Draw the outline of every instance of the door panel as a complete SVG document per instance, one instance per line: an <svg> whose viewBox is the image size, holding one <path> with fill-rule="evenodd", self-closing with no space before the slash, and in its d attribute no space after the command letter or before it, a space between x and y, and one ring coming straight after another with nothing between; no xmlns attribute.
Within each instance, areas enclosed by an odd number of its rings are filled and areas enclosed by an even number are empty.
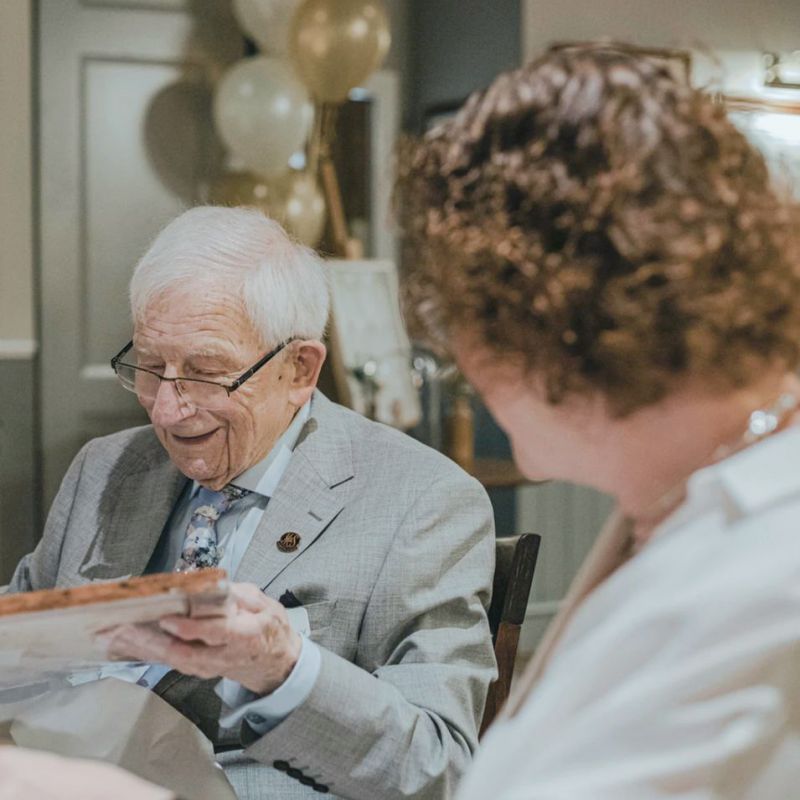
<svg viewBox="0 0 800 800"><path fill-rule="evenodd" d="M41 414L44 502L48 507L72 458L85 440L147 421L134 396L118 387L108 360L131 336L126 287L134 264L156 232L171 218L198 201L207 177L216 170L222 153L211 128L209 76L242 54L243 42L226 0L195 2L116 2L92 0L40 0L40 102Z"/></svg>

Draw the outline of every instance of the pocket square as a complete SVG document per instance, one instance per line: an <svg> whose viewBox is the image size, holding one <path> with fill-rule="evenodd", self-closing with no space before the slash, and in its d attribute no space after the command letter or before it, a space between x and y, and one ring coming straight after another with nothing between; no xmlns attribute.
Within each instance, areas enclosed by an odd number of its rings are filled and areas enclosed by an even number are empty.
<svg viewBox="0 0 800 800"><path fill-rule="evenodd" d="M287 609L300 607L303 605L298 599L290 590L286 590L279 598L279 602Z"/></svg>

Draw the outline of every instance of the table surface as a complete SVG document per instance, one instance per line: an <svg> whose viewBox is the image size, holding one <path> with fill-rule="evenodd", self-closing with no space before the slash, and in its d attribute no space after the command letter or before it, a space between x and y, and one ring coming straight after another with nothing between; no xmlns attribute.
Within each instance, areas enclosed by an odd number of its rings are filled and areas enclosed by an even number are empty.
<svg viewBox="0 0 800 800"><path fill-rule="evenodd" d="M485 488L512 488L536 483L529 480L521 473L512 460L508 459L488 458L477 458L469 472L482 483Z"/></svg>

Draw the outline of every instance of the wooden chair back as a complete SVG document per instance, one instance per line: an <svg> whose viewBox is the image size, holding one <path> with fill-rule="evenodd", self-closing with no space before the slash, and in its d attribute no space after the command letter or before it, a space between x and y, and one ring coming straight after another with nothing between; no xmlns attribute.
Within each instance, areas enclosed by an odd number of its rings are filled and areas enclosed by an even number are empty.
<svg viewBox="0 0 800 800"><path fill-rule="evenodd" d="M496 542L496 563L493 584L493 595L488 615L498 667L498 677L490 687L480 732L481 737L492 722L509 695L521 628L524 621L541 541L540 535L527 533L512 537L498 538Z"/></svg>

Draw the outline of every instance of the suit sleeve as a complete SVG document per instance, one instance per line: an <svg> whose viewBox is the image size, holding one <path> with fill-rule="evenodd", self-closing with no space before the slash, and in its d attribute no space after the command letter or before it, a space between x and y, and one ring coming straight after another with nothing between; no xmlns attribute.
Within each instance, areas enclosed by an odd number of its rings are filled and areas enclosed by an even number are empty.
<svg viewBox="0 0 800 800"><path fill-rule="evenodd" d="M22 558L15 570L7 589L7 594L53 588L56 583L62 546L74 503L81 475L90 444L84 446L75 457L63 479L49 513L42 538L33 552Z"/></svg>
<svg viewBox="0 0 800 800"><path fill-rule="evenodd" d="M451 472L428 487L409 508L397 532L377 580L363 619L356 664L322 648L320 674L307 700L276 727L259 739L245 726L245 735L254 740L245 754L338 794L357 800L404 798L449 798L477 746L477 733L489 685L497 673L485 608L489 603L494 565L494 536L492 510L483 487L462 473Z"/></svg>

